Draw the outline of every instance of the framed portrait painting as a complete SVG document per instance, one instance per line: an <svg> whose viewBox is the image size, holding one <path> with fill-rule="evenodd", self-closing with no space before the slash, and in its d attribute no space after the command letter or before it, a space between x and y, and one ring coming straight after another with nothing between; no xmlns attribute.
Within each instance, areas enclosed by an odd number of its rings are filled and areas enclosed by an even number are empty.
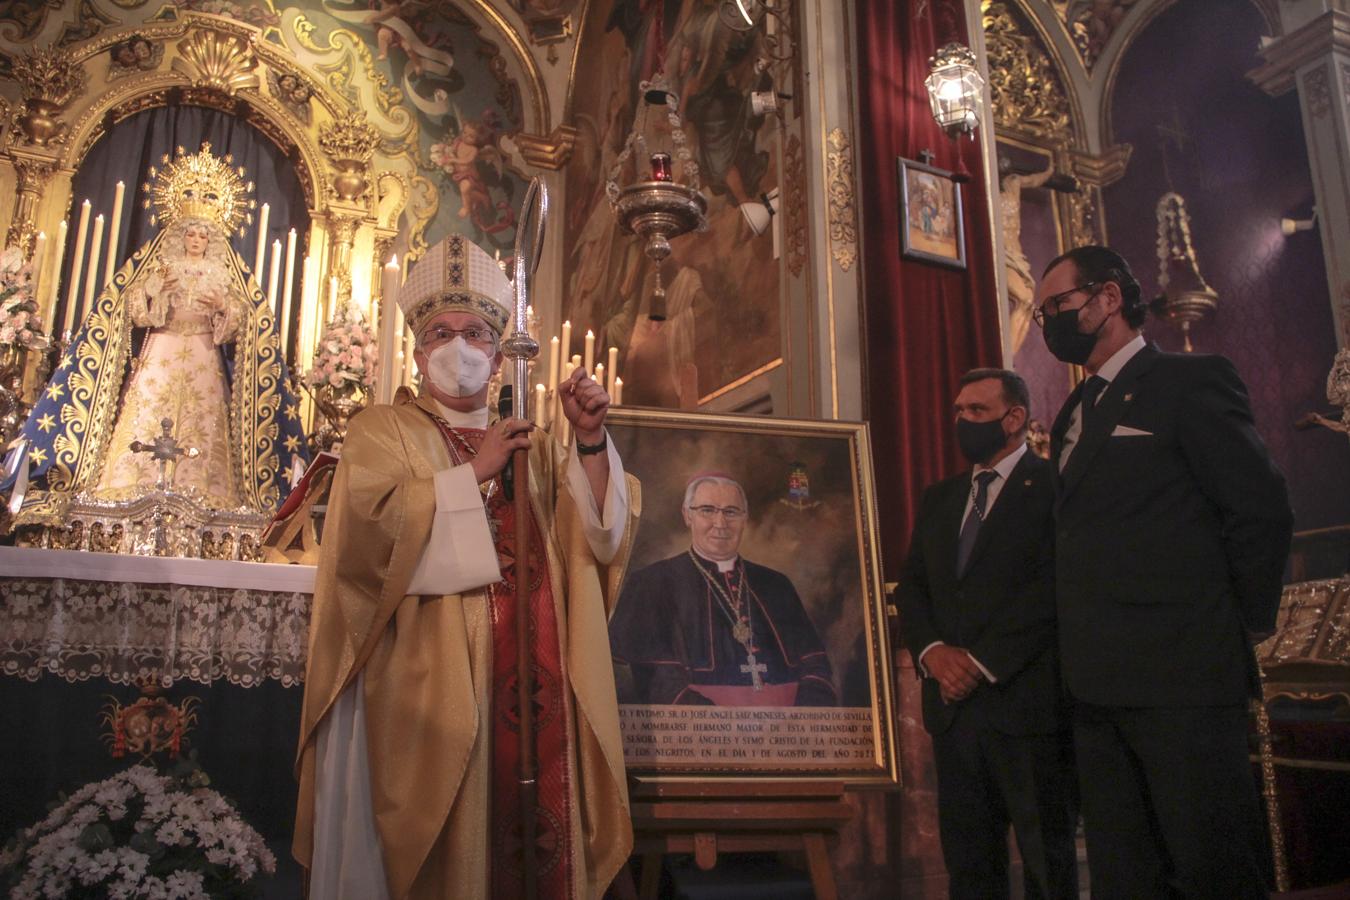
<svg viewBox="0 0 1350 900"><path fill-rule="evenodd" d="M838 779L851 784L894 784L899 776L895 748L891 664L881 588L870 452L865 424L716 415L615 408L606 423L627 470L641 481L641 519L620 594L609 623L626 765L641 781L691 777Z"/></svg>
<svg viewBox="0 0 1350 900"><path fill-rule="evenodd" d="M966 268L961 185L953 180L952 173L917 161L900 158L898 162L901 193L901 228L902 256L960 269Z"/></svg>

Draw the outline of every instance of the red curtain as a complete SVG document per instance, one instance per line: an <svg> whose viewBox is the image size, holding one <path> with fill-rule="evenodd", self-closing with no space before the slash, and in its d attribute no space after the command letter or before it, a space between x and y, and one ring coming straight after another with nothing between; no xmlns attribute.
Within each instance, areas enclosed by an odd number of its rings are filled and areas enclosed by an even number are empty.
<svg viewBox="0 0 1350 900"><path fill-rule="evenodd" d="M978 142L963 138L954 143L932 120L925 85L929 58L940 44L965 38L961 8L950 0L857 0L860 110L859 148L862 176L858 187L862 213L868 365L868 410L874 450L883 559L888 580L894 580L907 548L912 519L923 487L958 470L963 465L956 448L951 410L959 376L972 367L1001 365L994 260ZM974 173L962 189L967 268L963 271L901 258L901 202L896 158L916 160L924 149L933 150L937 167Z"/></svg>

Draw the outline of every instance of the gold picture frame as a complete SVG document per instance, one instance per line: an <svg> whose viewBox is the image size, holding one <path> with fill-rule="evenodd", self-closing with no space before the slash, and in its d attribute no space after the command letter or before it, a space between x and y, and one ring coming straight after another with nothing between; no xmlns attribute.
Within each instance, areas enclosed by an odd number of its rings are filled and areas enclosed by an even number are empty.
<svg viewBox="0 0 1350 900"><path fill-rule="evenodd" d="M966 269L963 210L961 185L955 180L952 173L918 161L898 158L898 166L901 200L901 229L902 255L906 258L922 260L958 269Z"/></svg>
<svg viewBox="0 0 1350 900"><path fill-rule="evenodd" d="M870 446L866 423L784 419L624 408L611 410L606 425L627 471L642 481L642 518L610 627L627 769L642 782L690 778L836 780L852 785L893 786L899 782L892 663L882 585ZM704 594L692 543L697 511L684 512L685 489L694 476L717 472L741 484L747 507L738 548L743 567L732 583L759 629L750 643L728 644L733 631L709 584ZM745 673L757 661L741 659L742 650L760 653L772 685ZM816 671L795 682L785 672L805 673L808 657ZM670 677L689 683L674 695ZM713 509L712 518L722 522L726 509Z"/></svg>

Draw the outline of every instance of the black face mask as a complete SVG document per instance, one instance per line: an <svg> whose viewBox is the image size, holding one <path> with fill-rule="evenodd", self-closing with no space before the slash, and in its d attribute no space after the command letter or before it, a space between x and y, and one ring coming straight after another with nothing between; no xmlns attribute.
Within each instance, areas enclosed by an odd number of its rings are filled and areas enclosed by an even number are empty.
<svg viewBox="0 0 1350 900"><path fill-rule="evenodd" d="M1075 365L1085 365L1097 343L1098 336L1105 324L1105 317L1100 325L1091 332L1083 333L1078 329L1079 317L1083 307L1063 311L1045 319L1043 327L1043 336L1048 349L1060 361Z"/></svg>
<svg viewBox="0 0 1350 900"><path fill-rule="evenodd" d="M984 464L1003 448L1007 439L1002 427L1002 421L1008 415L1006 413L997 419L983 422L975 422L961 418L956 421L956 433L959 447L964 457L973 464Z"/></svg>

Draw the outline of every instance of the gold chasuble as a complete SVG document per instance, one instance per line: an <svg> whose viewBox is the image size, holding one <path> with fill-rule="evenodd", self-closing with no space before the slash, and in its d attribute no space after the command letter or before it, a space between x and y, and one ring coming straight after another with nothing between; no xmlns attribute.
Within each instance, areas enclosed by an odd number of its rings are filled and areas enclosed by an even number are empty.
<svg viewBox="0 0 1350 900"><path fill-rule="evenodd" d="M347 687L363 685L371 799L391 898L474 900L491 896L505 886L490 884L493 844L503 839L492 819L493 736L493 599L486 588L441 597L405 595L431 534L436 505L433 476L454 464L429 397L364 410L352 421L331 491L314 596L307 677L297 769L301 787L293 853L308 869L314 856L317 728ZM567 452L546 435L536 431L530 453L530 500L544 547L565 684L560 692L566 739L567 840L561 842L572 877L562 896L599 899L629 855L632 838L607 623L616 600L640 513L639 483L628 476L628 516L621 548L608 566L599 565L584 534L580 514L565 483ZM498 584L495 603L514 601Z"/></svg>

